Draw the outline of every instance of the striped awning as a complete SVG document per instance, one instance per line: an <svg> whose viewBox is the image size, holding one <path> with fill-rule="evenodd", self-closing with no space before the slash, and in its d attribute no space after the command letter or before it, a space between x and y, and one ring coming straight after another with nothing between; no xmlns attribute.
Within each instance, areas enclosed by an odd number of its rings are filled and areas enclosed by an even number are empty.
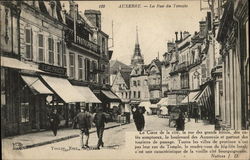
<svg viewBox="0 0 250 160"><path fill-rule="evenodd" d="M193 91L195 92L191 92L187 95L189 96L186 96L184 100L183 99L181 103L185 104L190 103L194 103L196 99L199 95L200 91Z"/></svg>
<svg viewBox="0 0 250 160"><path fill-rule="evenodd" d="M196 103L197 101L197 104L202 106L209 107L211 106L211 95L212 93L209 85L207 85L203 91L199 95L195 100Z"/></svg>

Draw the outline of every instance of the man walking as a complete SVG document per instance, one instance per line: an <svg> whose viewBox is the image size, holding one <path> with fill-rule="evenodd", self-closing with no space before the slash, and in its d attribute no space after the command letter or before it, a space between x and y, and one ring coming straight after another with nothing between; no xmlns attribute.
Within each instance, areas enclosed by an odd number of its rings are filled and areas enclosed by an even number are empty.
<svg viewBox="0 0 250 160"><path fill-rule="evenodd" d="M75 119L77 120L79 126L80 132L80 144L82 149L84 149L89 148L88 144L89 134L89 130L91 127L91 117L90 113L86 110L86 106L82 107L81 107L80 111L77 115ZM84 134L86 137L85 143L84 140Z"/></svg>
<svg viewBox="0 0 250 160"><path fill-rule="evenodd" d="M103 138L103 134L105 126L105 123L107 123L107 120L104 113L102 109L102 107L98 107L100 108L97 108L97 113L95 114L93 122L94 122L96 127L98 139L97 149L101 149L100 148L101 145L103 148L104 144L104 143L102 139Z"/></svg>
<svg viewBox="0 0 250 160"><path fill-rule="evenodd" d="M55 109L53 109L53 111L50 115L49 117L50 121L51 130L53 131L54 136L58 135L57 134L58 127L60 122L59 117L57 113L57 110Z"/></svg>
<svg viewBox="0 0 250 160"><path fill-rule="evenodd" d="M144 107L140 107L136 106L132 109L133 117L137 130L139 131L143 131L145 124L144 114L143 116L144 112L145 114L145 109Z"/></svg>

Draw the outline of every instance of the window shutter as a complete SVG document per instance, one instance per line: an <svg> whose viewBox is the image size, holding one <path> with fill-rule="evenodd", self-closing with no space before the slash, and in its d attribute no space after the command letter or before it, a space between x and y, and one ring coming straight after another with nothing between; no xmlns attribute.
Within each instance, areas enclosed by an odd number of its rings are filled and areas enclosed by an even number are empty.
<svg viewBox="0 0 250 160"><path fill-rule="evenodd" d="M30 57L32 61L33 59L33 32L31 28L30 33L30 35L31 39L30 37L31 43L31 50L30 48L31 52L30 55L31 53Z"/></svg>

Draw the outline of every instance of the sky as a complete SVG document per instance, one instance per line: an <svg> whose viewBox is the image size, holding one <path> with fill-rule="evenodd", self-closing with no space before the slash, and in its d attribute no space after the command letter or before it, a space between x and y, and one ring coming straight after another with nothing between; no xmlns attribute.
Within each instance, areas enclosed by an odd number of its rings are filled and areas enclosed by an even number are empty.
<svg viewBox="0 0 250 160"><path fill-rule="evenodd" d="M76 1L79 7L79 11L85 12L83 10L91 9L100 10L102 15L102 30L110 36L114 41L114 46L109 49L114 51L113 52L112 60L118 60L129 65L134 51L136 36L136 26L138 26L139 44L140 44L141 52L144 57L145 64L148 64L159 55L159 59L162 60L167 48L167 42L170 41L175 40L175 33L173 32L187 31L192 34L196 31L199 31L199 21L205 19L207 10L201 11L200 8L200 0L167 0L165 1ZM123 4L140 4L142 8L120 8L118 7ZM166 6L171 4L171 8L166 7L162 8L157 8L157 4ZM183 5L187 7L174 8L174 5ZM66 1L62 1L64 2L67 10L68 5ZM149 5L154 5L155 8L149 8ZM105 8L100 8L100 5L105 5ZM113 36L112 33L112 20L113 22ZM112 44L110 39L109 46L113 45ZM147 8L143 7L147 4Z"/></svg>

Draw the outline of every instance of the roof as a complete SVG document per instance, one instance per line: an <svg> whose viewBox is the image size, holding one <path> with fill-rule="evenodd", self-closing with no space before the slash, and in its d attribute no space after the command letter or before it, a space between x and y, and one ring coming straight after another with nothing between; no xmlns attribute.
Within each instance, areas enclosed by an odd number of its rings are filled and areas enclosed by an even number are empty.
<svg viewBox="0 0 250 160"><path fill-rule="evenodd" d="M120 71L121 75L123 78L127 86L130 87L130 74L131 72Z"/></svg>
<svg viewBox="0 0 250 160"><path fill-rule="evenodd" d="M110 63L110 72L111 74L115 74L119 71L117 70L120 70L124 72L131 72L132 70L133 69L129 66L117 60L111 60Z"/></svg>

